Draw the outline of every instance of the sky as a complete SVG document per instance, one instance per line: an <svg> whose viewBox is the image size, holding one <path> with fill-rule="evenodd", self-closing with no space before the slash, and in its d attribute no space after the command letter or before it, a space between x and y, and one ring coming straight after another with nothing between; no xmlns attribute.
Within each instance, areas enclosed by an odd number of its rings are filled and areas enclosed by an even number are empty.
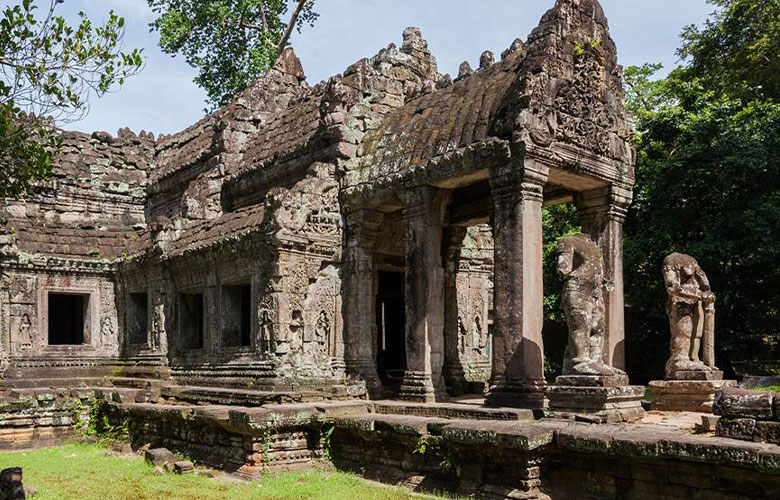
<svg viewBox="0 0 780 500"><path fill-rule="evenodd" d="M524 40L555 0L316 0L315 10L321 15L314 28L306 26L302 33L294 33L291 41L303 65L308 82L312 85L342 71L360 58L372 56L391 42L400 45L402 32L407 25L419 27L438 63L440 72L456 75L460 62L467 60L476 68L481 53L487 49L498 55L518 37ZM118 129L125 126L136 132L175 133L194 123L204 115L205 93L192 82L196 72L179 57L174 58L161 52L157 46L158 36L147 27L154 17L145 0L65 0L57 10L68 19L82 9L94 23L103 20L111 9L126 19L125 48L142 48L146 63L144 70L129 80L118 90L98 99L91 99L90 113L81 121L64 124L63 128L85 131L103 130L115 134ZM625 66L660 61L668 71L679 62L674 52L679 45L679 33L687 24L701 24L714 9L705 0L601 0L619 51L619 62ZM16 4L19 0L0 0L0 5ZM38 0L43 6L47 0Z"/></svg>

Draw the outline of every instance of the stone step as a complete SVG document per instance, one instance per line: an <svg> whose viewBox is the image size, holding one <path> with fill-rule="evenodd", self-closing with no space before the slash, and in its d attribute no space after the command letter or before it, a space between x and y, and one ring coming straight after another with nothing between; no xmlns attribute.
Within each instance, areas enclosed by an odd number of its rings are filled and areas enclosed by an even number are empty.
<svg viewBox="0 0 780 500"><path fill-rule="evenodd" d="M111 380L112 384L116 387L159 390L165 383L164 381L157 379L123 377L122 377L112 377Z"/></svg>
<svg viewBox="0 0 780 500"><path fill-rule="evenodd" d="M423 404L394 401L376 401L374 405L374 411L380 414L401 415L455 419L486 420L505 420L514 421L519 420L530 421L534 420L534 414L532 410L508 408L488 408L471 404L449 403L431 403Z"/></svg>
<svg viewBox="0 0 780 500"><path fill-rule="evenodd" d="M339 426L351 428L355 428L366 431L389 431L405 435L420 436L430 434L433 429L440 428L452 421L448 419L436 417L427 417L404 415L378 414L363 414L338 417L334 419Z"/></svg>
<svg viewBox="0 0 780 500"><path fill-rule="evenodd" d="M110 380L104 377L94 378L75 378L67 380L60 378L21 379L5 380L0 382L4 390L9 391L15 389L30 389L51 388L74 387L84 387L88 386L93 387L109 387L112 385Z"/></svg>
<svg viewBox="0 0 780 500"><path fill-rule="evenodd" d="M288 391L239 389L218 387L169 385L161 387L161 397L168 399L173 399L177 401L198 404L220 404L253 407L275 404L291 404L296 403L319 402L334 399L344 400L348 399L345 386L343 391L339 391L338 387L323 391Z"/></svg>

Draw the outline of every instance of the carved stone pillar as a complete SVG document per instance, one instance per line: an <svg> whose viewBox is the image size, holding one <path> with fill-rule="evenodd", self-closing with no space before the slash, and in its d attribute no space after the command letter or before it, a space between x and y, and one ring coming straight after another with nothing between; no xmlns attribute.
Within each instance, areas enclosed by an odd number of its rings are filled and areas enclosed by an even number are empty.
<svg viewBox="0 0 780 500"><path fill-rule="evenodd" d="M606 328L604 345L605 351L605 362L609 365L625 371L625 332L624 309L623 258L623 225L628 208L632 200L632 190L616 186L612 186L580 193L575 200L579 212L584 234L589 234L602 250L605 264L605 279L611 285L605 294Z"/></svg>
<svg viewBox="0 0 780 500"><path fill-rule="evenodd" d="M461 395L466 393L467 383L463 366L463 361L460 356L459 347L460 343L466 339L461 339L458 321L460 313L458 307L457 275L459 268L462 244L467 232L467 228L454 226L447 229L446 234L446 239L444 287L445 316L444 333L445 356L444 363L444 375L446 383L452 395Z"/></svg>
<svg viewBox="0 0 780 500"><path fill-rule="evenodd" d="M378 231L383 219L383 213L368 210L358 209L346 214L346 242L344 252L344 273L343 277L344 297L344 350L346 370L349 377L363 380L370 391L381 386L377 372L376 359L375 289L374 248Z"/></svg>
<svg viewBox="0 0 780 500"><path fill-rule="evenodd" d="M487 401L492 404L518 407L539 408L543 407L545 386L542 330L543 326L543 271L542 214L543 188L548 178L548 168L531 160L525 160L521 165L511 164L492 170L490 180L494 205L493 232L495 241L493 370Z"/></svg>
<svg viewBox="0 0 780 500"><path fill-rule="evenodd" d="M442 373L444 361L444 271L442 257L443 223L449 196L449 192L426 186L406 191L404 215L407 229L406 254L406 344L407 370L404 375L400 393L401 399L426 402L435 401L437 397L445 397Z"/></svg>

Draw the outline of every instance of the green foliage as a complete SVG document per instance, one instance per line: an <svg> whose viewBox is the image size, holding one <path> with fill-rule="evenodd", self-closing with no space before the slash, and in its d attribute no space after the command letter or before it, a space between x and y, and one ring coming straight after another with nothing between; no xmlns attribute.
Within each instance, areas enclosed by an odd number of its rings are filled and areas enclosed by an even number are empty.
<svg viewBox="0 0 780 500"><path fill-rule="evenodd" d="M664 66L659 63L648 63L641 66L632 66L625 68L623 80L626 91L625 104L626 109L637 118L645 117L649 113L656 111L667 103L668 96L665 90L665 81L653 78Z"/></svg>
<svg viewBox="0 0 780 500"><path fill-rule="evenodd" d="M418 455L425 457L426 461L432 461L437 464L441 471L453 477L457 475L459 471L458 463L459 461L453 450L443 444L442 438L436 436L424 435L419 438L412 453L414 455Z"/></svg>
<svg viewBox="0 0 780 500"><path fill-rule="evenodd" d="M61 138L51 127L35 125L34 120L29 119L13 102L2 102L0 106L0 158L3 158L3 167L0 171L0 198L16 198L26 193L28 189L34 182L45 180L53 174L51 159L52 151L58 151L61 145Z"/></svg>
<svg viewBox="0 0 780 500"><path fill-rule="evenodd" d="M659 377L667 355L669 328L664 307L666 296L660 271L663 258L674 250L695 256L705 270L718 297L716 331L719 363L728 370L735 361L778 358L780 343L778 323L778 292L780 286L780 185L780 106L768 96L771 82L763 89L743 72L750 71L750 57L760 56L768 67L779 67L780 52L767 53L761 44L746 53L734 45L735 38L746 42L774 27L778 18L759 19L758 10L768 15L778 2L717 1L722 10L715 14L703 29L687 28L682 53L689 65L675 70L665 79L651 82L655 66L628 69L627 89L637 120L637 186L634 204L625 225L625 264L629 371L638 376Z"/></svg>
<svg viewBox="0 0 780 500"><path fill-rule="evenodd" d="M209 108L214 109L229 103L235 95L264 74L273 64L278 56L288 29L287 17L291 6L298 3L287 0L147 0L150 6L158 17L149 26L160 34L159 44L164 52L174 55L179 54L183 55L187 63L200 71L194 82L207 91ZM292 24L300 31L304 24L313 25L318 16L313 9L314 0L309 0Z"/></svg>
<svg viewBox="0 0 780 500"><path fill-rule="evenodd" d="M101 398L93 398L86 404L80 401L75 406L72 417L73 421L73 427L77 433L84 437L91 437L111 441L127 439L128 433L128 422L126 417L117 409Z"/></svg>
<svg viewBox="0 0 780 500"><path fill-rule="evenodd" d="M689 26L682 32L683 44L677 54L686 61L686 80L698 79L706 90L748 100L780 97L780 0L708 0L718 9L702 27Z"/></svg>
<svg viewBox="0 0 780 500"><path fill-rule="evenodd" d="M125 79L141 69L143 63L140 51L124 52L120 50L124 33L124 19L111 12L104 24L95 26L81 11L77 26L70 26L64 18L55 14L58 1L52 0L42 12L33 0L23 0L21 4L5 7L0 15L0 159L4 165L0 173L0 197L17 197L24 194L32 183L43 180L52 175L51 160L61 145L61 140L53 125L60 120L78 119L88 111L88 97L93 94L99 97L124 83Z"/></svg>
<svg viewBox="0 0 780 500"><path fill-rule="evenodd" d="M332 447L331 438L333 433L335 429L335 425L330 425L323 429L322 433L323 437L323 447L326 459L329 460L333 460Z"/></svg>
<svg viewBox="0 0 780 500"><path fill-rule="evenodd" d="M430 446L430 436L422 436L417 441L415 449L413 450L413 454L418 454L422 456L425 456Z"/></svg>

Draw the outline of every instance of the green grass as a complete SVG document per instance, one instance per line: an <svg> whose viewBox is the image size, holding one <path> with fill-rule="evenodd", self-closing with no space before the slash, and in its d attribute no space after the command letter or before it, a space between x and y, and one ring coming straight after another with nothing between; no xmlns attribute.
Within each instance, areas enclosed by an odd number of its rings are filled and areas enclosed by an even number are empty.
<svg viewBox="0 0 780 500"><path fill-rule="evenodd" d="M752 390L761 391L765 391L780 392L780 386L768 386L770 387L766 387L756 388Z"/></svg>
<svg viewBox="0 0 780 500"><path fill-rule="evenodd" d="M367 481L357 476L339 472L311 471L273 475L254 482L239 482L193 474L181 476L173 474L153 475L153 468L142 459L107 456L106 449L96 445L74 444L59 447L22 452L0 452L0 468L19 466L23 468L24 485L37 489L35 500L156 500L160 499L183 500L217 500L238 498L249 500L403 500L435 497L418 495L401 488L389 487Z"/></svg>

